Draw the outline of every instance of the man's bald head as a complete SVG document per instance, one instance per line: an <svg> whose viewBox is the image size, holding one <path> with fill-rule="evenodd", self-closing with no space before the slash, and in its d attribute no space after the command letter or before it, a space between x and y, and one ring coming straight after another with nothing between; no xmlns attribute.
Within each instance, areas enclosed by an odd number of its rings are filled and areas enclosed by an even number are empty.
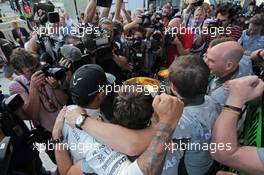
<svg viewBox="0 0 264 175"><path fill-rule="evenodd" d="M243 47L237 42L233 41L227 41L222 43L215 45L217 46L212 47L212 51L218 52L220 57L224 59L229 61L233 61L239 63L239 62L242 57L244 53Z"/></svg>
<svg viewBox="0 0 264 175"><path fill-rule="evenodd" d="M233 72L238 68L241 57L242 58L244 51L240 44L234 41L225 41L221 43L220 43L208 48L206 56L207 57L206 62L206 63L213 74L214 74L218 77L223 77Z"/></svg>

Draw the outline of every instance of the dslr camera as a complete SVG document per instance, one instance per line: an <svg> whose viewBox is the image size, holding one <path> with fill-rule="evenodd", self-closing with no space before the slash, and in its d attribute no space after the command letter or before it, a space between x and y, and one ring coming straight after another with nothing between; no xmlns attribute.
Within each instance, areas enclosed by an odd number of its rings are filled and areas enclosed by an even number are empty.
<svg viewBox="0 0 264 175"><path fill-rule="evenodd" d="M57 66L53 67L48 64L47 64L40 66L39 70L40 70L44 73L46 77L52 77L57 80L64 80L64 79L66 76L66 72L65 68L63 68L59 66Z"/></svg>

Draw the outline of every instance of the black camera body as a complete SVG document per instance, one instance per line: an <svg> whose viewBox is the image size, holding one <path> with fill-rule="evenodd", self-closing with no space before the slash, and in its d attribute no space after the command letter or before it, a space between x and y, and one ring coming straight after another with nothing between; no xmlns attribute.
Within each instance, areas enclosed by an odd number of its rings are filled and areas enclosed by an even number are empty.
<svg viewBox="0 0 264 175"><path fill-rule="evenodd" d="M208 29L209 29L213 27L222 27L223 25L222 21L221 21L217 19L211 19L208 23Z"/></svg>
<svg viewBox="0 0 264 175"><path fill-rule="evenodd" d="M57 80L63 80L66 76L66 70L63 68L59 66L53 67L47 64L42 66L38 69L41 70L45 75L45 77L52 77Z"/></svg>
<svg viewBox="0 0 264 175"><path fill-rule="evenodd" d="M101 61L105 60L112 59L112 52L111 35L108 31L101 29L98 27L94 27L90 28L92 29L90 33L85 33L84 37L82 39L83 48L85 48L87 52L91 55L96 55L97 58Z"/></svg>
<svg viewBox="0 0 264 175"><path fill-rule="evenodd" d="M34 11L33 9L34 14L37 13L39 17L39 20L35 22L39 23L37 24L45 25L48 21L53 22L58 22L59 20L59 14L55 12L54 13L55 8L54 4L50 1L46 2L48 3L35 3L33 7ZM42 14L39 14L39 10L43 11L42 12Z"/></svg>
<svg viewBox="0 0 264 175"><path fill-rule="evenodd" d="M145 56L145 44L142 38L133 38L132 40L132 44L129 49L129 62L132 64L133 68L133 73L136 74L142 70L143 69L143 65Z"/></svg>
<svg viewBox="0 0 264 175"><path fill-rule="evenodd" d="M155 16L156 21L157 20L161 20L164 14L162 11L156 11Z"/></svg>
<svg viewBox="0 0 264 175"><path fill-rule="evenodd" d="M151 26L151 13L147 11L146 11L141 14L142 22L142 26L145 28L147 28Z"/></svg>
<svg viewBox="0 0 264 175"><path fill-rule="evenodd" d="M151 43L151 47L152 51L156 51L162 47L163 39L163 37L162 32L158 31L154 31L154 32L151 37L150 41Z"/></svg>
<svg viewBox="0 0 264 175"><path fill-rule="evenodd" d="M58 36L54 35L41 35L43 36L38 36L38 43L40 46L42 51L48 53L54 62L55 62L61 58L60 52L60 48L65 42L65 41L58 38Z"/></svg>
<svg viewBox="0 0 264 175"><path fill-rule="evenodd" d="M30 133L29 129L24 122L20 117L23 113L22 108L24 104L23 100L19 94L15 94L11 96L6 98L1 92L0 94L0 127L3 133L8 140L5 139L0 142L5 144L8 143L12 148L11 150L7 151L8 145L4 145L6 149L1 149L0 152L1 169L0 174L4 173L9 174L13 174L13 172L24 174L30 174L33 172L37 172L39 175L41 170L42 165L40 159L36 159L38 155L37 150L33 149L33 142L30 138L31 133ZM32 165L33 161L37 166L28 167L28 165Z"/></svg>
<svg viewBox="0 0 264 175"><path fill-rule="evenodd" d="M145 12L141 14L142 20L142 25L144 28L148 28L150 27L155 29L153 30L158 30L162 31L163 29L163 25L160 21L164 15L165 16L167 15L165 14L161 11L156 11L154 15L155 15L155 21L151 21L151 19L152 13L148 11L145 11Z"/></svg>
<svg viewBox="0 0 264 175"><path fill-rule="evenodd" d="M111 7L112 3L112 0L97 0L97 6L105 7L109 7L107 8Z"/></svg>
<svg viewBox="0 0 264 175"><path fill-rule="evenodd" d="M133 38L132 41L131 49L137 51L141 50L142 42L142 38Z"/></svg>
<svg viewBox="0 0 264 175"><path fill-rule="evenodd" d="M204 0L196 0L196 2L192 4L196 7L199 6L203 6L202 5L204 2Z"/></svg>
<svg viewBox="0 0 264 175"><path fill-rule="evenodd" d="M17 111L17 109L23 108L22 107L24 104L24 102L20 95L16 94L13 95L7 98L4 98L4 96L2 93L0 99L1 99L0 112L2 114L7 113L11 113L15 111Z"/></svg>

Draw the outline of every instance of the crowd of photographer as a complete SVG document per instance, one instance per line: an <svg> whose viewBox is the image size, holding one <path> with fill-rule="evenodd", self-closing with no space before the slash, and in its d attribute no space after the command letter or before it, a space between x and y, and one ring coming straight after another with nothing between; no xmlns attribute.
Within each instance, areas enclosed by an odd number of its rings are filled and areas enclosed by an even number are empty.
<svg viewBox="0 0 264 175"><path fill-rule="evenodd" d="M176 10L168 3L159 9L150 4L148 10L138 9L132 13L126 9L122 0L117 0L115 12L111 13L106 1L90 0L85 10L75 22L67 13L61 15L55 11L52 2L35 4L31 16L22 15L30 27L30 34L26 29L19 27L17 22L12 22L14 42L5 39L4 33L0 33L0 56L6 78L12 80L9 86L10 97L4 100L4 96L1 97L1 128L4 135L11 136L15 151L9 170L31 174L44 174L38 151L32 148L34 143L53 144L53 149L46 151L51 159L58 167L59 174L123 174L206 175L216 174L219 169L219 163L242 170L250 174L264 174L264 148L246 147L238 147L236 131L238 127L237 122L243 123L244 118L240 116L247 102L253 100L262 95L264 88L264 82L253 74L263 78L264 40L264 4L257 6L252 1L245 10L240 5L231 3L208 4L200 0L188 0L185 8ZM138 91L142 86L136 77L145 77L143 86L158 85L161 91L146 95L146 91ZM29 3L23 0L19 7L20 14L26 14ZM30 131L22 120L29 120L31 125ZM112 92L108 95L106 87L111 87ZM77 145L81 144L86 145L85 150ZM115 86L119 86L119 91L112 90ZM224 145L224 149L220 149L219 145Z"/></svg>

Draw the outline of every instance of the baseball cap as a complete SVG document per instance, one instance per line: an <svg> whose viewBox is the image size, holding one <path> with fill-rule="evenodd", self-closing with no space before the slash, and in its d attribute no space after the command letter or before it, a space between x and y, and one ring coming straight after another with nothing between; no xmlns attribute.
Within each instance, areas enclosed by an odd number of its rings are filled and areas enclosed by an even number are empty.
<svg viewBox="0 0 264 175"><path fill-rule="evenodd" d="M77 105L82 104L95 95L102 89L100 88L105 88L106 85L110 85L114 83L116 79L114 75L107 73L104 72L104 71L99 65L95 64L86 64L76 70L72 77L70 84L70 91L72 96L74 97L73 100Z"/></svg>
<svg viewBox="0 0 264 175"><path fill-rule="evenodd" d="M62 54L64 58L71 60L73 62L75 62L81 60L82 54L79 48L76 47L72 45L66 44L67 45L63 45L61 48L61 54Z"/></svg>

